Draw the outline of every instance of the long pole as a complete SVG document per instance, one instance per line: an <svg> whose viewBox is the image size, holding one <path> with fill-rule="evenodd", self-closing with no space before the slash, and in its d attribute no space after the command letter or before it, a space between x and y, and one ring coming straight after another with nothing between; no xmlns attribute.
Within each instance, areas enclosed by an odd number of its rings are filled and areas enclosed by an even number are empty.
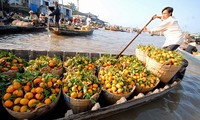
<svg viewBox="0 0 200 120"><path fill-rule="evenodd" d="M119 58L123 52L127 49L130 44L139 36L146 26L148 26L148 24L153 20L153 16L148 23L141 29L138 33L129 43L118 55L117 58Z"/></svg>
<svg viewBox="0 0 200 120"><path fill-rule="evenodd" d="M2 11L3 13L3 0L1 0Z"/></svg>
<svg viewBox="0 0 200 120"><path fill-rule="evenodd" d="M77 4L78 8L77 7L78 13L78 19L79 17L79 0L77 0Z"/></svg>

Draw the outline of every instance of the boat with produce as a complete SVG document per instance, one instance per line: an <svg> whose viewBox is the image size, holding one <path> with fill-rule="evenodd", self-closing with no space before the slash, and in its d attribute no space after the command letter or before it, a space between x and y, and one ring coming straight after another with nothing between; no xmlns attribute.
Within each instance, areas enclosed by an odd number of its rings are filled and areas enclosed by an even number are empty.
<svg viewBox="0 0 200 120"><path fill-rule="evenodd" d="M76 28L78 29L74 28L72 29L60 28L58 29L54 27L51 27L49 28L51 32L57 35L61 35L72 36L81 36L92 35L94 30L92 29L86 29Z"/></svg>
<svg viewBox="0 0 200 120"><path fill-rule="evenodd" d="M191 54L186 51L183 50L179 48L178 49L183 55L184 56L189 59L199 64L200 64L200 53L198 52L193 53L195 54Z"/></svg>
<svg viewBox="0 0 200 120"><path fill-rule="evenodd" d="M16 118L21 119L72 119L100 119L138 106L151 101L162 96L178 86L184 76L184 72L179 72L182 66L185 68L188 66L183 66L181 54L176 51L168 51L150 46L139 46L136 55L124 55L117 59L115 55L99 53L82 53L58 51L43 51L21 50L13 50L1 49L0 61L1 83L3 89L1 89L2 103L0 107L7 119L12 119ZM11 78L5 77L9 72L14 70L19 73ZM154 66L150 65L154 62L158 65ZM152 70L153 69L157 69L157 74ZM146 57L145 61L141 62L144 57ZM5 51L10 53L4 53ZM25 68L22 71L21 68Z"/></svg>
<svg viewBox="0 0 200 120"><path fill-rule="evenodd" d="M0 35L9 34L18 34L32 32L37 32L46 31L46 27L40 26L36 27L32 26L27 27L23 26L9 26L5 25L7 26L1 26L0 29Z"/></svg>

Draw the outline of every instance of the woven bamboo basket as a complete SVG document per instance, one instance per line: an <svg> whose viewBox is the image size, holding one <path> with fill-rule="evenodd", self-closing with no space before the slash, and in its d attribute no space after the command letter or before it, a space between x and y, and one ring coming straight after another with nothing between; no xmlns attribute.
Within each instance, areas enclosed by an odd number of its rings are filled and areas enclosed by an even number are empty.
<svg viewBox="0 0 200 120"><path fill-rule="evenodd" d="M16 77L16 75L18 71L19 70L9 70L9 71L1 73L2 74L8 75L7 76L7 78L12 78Z"/></svg>
<svg viewBox="0 0 200 120"><path fill-rule="evenodd" d="M65 102L70 109L72 109L73 113L76 113L74 114L82 112L89 110L93 107L94 103L92 103L91 99L95 101L97 101L99 97L100 93L97 93L93 95L90 99L75 99L70 97L63 91L62 91L63 93Z"/></svg>
<svg viewBox="0 0 200 120"><path fill-rule="evenodd" d="M11 115L17 119L31 119L36 118L42 115L47 113L53 109L57 104L60 98L61 92L62 91L60 91L57 97L57 100L56 101L51 103L52 104L47 105L45 104L37 108L31 112L16 112L12 110L7 108L3 105L7 112ZM4 103L3 99L2 101L2 105Z"/></svg>
<svg viewBox="0 0 200 120"><path fill-rule="evenodd" d="M58 68L60 69L54 69L50 70L50 73L54 74L58 74L56 75L61 76L63 73L63 68Z"/></svg>
<svg viewBox="0 0 200 120"><path fill-rule="evenodd" d="M168 83L171 79L178 71L179 69L180 71L181 65L180 66L166 65L161 64L153 59L151 59L151 58L147 56L146 59L146 66L148 70L149 70L161 80L161 82L166 83Z"/></svg>
<svg viewBox="0 0 200 120"><path fill-rule="evenodd" d="M103 95L107 103L108 102L110 104L114 104L120 99L123 97L128 98L134 91L136 87L135 86L134 84L132 91L131 89L131 92L130 92L126 94L114 94L110 92L106 91L108 90L103 90Z"/></svg>
<svg viewBox="0 0 200 120"><path fill-rule="evenodd" d="M136 84L136 87L134 92L137 94L140 93L146 93L152 90L159 84L160 80L159 79L153 87L148 87L148 88L141 86L140 86Z"/></svg>
<svg viewBox="0 0 200 120"><path fill-rule="evenodd" d="M144 64L146 64L146 56L147 56L146 52L143 51L137 48L136 48L135 52L136 51L135 55L136 53L136 56L138 59L139 60Z"/></svg>
<svg viewBox="0 0 200 120"><path fill-rule="evenodd" d="M63 73L63 68L56 69L52 69L49 67L43 67L40 71L40 73L45 73L46 72L58 75L59 76L61 76Z"/></svg>

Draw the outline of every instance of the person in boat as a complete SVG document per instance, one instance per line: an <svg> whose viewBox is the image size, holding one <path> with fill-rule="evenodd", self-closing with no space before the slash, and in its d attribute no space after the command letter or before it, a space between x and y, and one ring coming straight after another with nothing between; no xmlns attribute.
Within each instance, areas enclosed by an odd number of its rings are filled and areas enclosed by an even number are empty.
<svg viewBox="0 0 200 120"><path fill-rule="evenodd" d="M158 33L162 32L166 39L164 44L163 47L164 48L170 50L174 50L178 48L183 42L183 34L181 29L179 25L177 20L172 16L173 10L173 8L171 7L165 7L162 11L162 16L159 16L155 15L151 18L155 19L158 18L162 20L162 21L159 26L156 27L152 29L147 29L145 26L144 31L146 31L152 34L154 33Z"/></svg>
<svg viewBox="0 0 200 120"><path fill-rule="evenodd" d="M162 16L158 16L156 15L152 16L153 21L155 18L161 19L162 22L157 27L150 29L146 29L148 28L144 27L144 31L152 34L153 33L158 33L162 32L166 39L164 45L163 43L163 48L168 50L172 50L172 51L177 49L183 42L183 38L184 36L180 27L177 20L172 16L173 10L173 8L171 7L165 7L162 11ZM179 70L184 74L185 73L185 69L188 65L188 61L184 59L183 61L184 63L183 67Z"/></svg>
<svg viewBox="0 0 200 120"><path fill-rule="evenodd" d="M197 46L197 42L194 37L189 34L185 35L184 43L180 46L180 48L186 51L191 54L195 53L193 52L198 52Z"/></svg>
<svg viewBox="0 0 200 120"><path fill-rule="evenodd" d="M44 13L40 13L39 18L39 22L41 26L47 26L46 23L47 22L46 17Z"/></svg>
<svg viewBox="0 0 200 120"><path fill-rule="evenodd" d="M35 14L34 13L32 10L30 12L29 10L30 18L31 23L32 21L33 26L38 26L38 16Z"/></svg>
<svg viewBox="0 0 200 120"><path fill-rule="evenodd" d="M185 48L185 52L186 51L192 54L195 52L198 52L197 46L196 42L193 42L189 43L189 45Z"/></svg>
<svg viewBox="0 0 200 120"><path fill-rule="evenodd" d="M59 24L66 24L66 20L64 14L62 12L61 15L59 16L61 16L59 20Z"/></svg>
<svg viewBox="0 0 200 120"><path fill-rule="evenodd" d="M51 14L48 15L51 16L55 16L55 25L58 29L59 27L60 13L60 8L59 10L58 2L56 1L52 2L54 3L55 9Z"/></svg>
<svg viewBox="0 0 200 120"><path fill-rule="evenodd" d="M89 14L86 20L86 26L89 26L91 22L91 18Z"/></svg>

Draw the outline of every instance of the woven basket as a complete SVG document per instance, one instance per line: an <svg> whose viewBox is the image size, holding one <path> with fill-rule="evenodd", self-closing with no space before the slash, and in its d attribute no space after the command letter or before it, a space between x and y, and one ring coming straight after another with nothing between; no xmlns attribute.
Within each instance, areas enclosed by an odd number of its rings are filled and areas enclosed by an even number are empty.
<svg viewBox="0 0 200 120"><path fill-rule="evenodd" d="M46 72L58 75L59 76L61 76L63 73L63 68L53 69L52 69L49 67L43 67L40 71L40 73L45 73Z"/></svg>
<svg viewBox="0 0 200 120"><path fill-rule="evenodd" d="M181 65L180 66L166 65L161 64L153 59L151 59L151 58L147 56L146 59L146 68L149 70L161 80L161 82L166 83L168 83L173 76L178 72L179 69L180 71Z"/></svg>
<svg viewBox="0 0 200 120"><path fill-rule="evenodd" d="M63 68L58 68L60 69L54 69L50 70L50 73L54 74L58 74L56 75L61 76L63 73Z"/></svg>
<svg viewBox="0 0 200 120"><path fill-rule="evenodd" d="M147 56L146 52L143 51L137 48L136 48L135 52L136 50L136 56L138 59L139 60L144 64L146 64L146 56Z"/></svg>
<svg viewBox="0 0 200 120"><path fill-rule="evenodd" d="M156 84L152 87L147 88L145 87L140 86L136 84L136 87L134 92L137 94L140 93L146 93L152 90L159 84L160 80L158 80Z"/></svg>
<svg viewBox="0 0 200 120"><path fill-rule="evenodd" d="M110 104L114 104L120 99L123 97L128 98L134 91L136 87L135 88L135 84L133 88L134 89L130 90L132 91L126 94L114 94L110 92L106 91L108 90L103 90L103 95L107 103L108 102Z"/></svg>
<svg viewBox="0 0 200 120"><path fill-rule="evenodd" d="M7 76L7 78L12 78L16 77L16 75L18 71L19 70L9 70L9 71L1 73L2 74L8 75Z"/></svg>
<svg viewBox="0 0 200 120"><path fill-rule="evenodd" d="M10 115L11 115L17 119L31 119L36 118L42 115L47 113L53 109L57 104L60 98L61 92L62 91L60 91L57 97L57 98L56 102L53 102L49 105L47 105L45 104L37 108L31 112L16 112L12 110L7 108L4 106L4 107ZM3 101L2 99L2 103L3 105Z"/></svg>
<svg viewBox="0 0 200 120"><path fill-rule="evenodd" d="M94 105L91 100L92 99L96 101L98 100L100 93L97 93L92 96L91 99L75 99L70 97L63 91L62 91L64 96L65 102L70 109L72 109L73 113L76 113L74 114L86 111L91 109L93 106Z"/></svg>

